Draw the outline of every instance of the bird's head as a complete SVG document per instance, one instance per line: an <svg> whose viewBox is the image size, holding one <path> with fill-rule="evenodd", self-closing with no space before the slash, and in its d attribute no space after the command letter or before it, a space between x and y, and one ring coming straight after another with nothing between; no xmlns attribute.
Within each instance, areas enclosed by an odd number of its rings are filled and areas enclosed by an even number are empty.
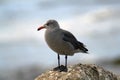
<svg viewBox="0 0 120 80"><path fill-rule="evenodd" d="M51 30L55 29L59 29L59 25L57 21L55 20L49 20L42 26L41 26L37 29L38 31L45 28L47 29L51 29Z"/></svg>

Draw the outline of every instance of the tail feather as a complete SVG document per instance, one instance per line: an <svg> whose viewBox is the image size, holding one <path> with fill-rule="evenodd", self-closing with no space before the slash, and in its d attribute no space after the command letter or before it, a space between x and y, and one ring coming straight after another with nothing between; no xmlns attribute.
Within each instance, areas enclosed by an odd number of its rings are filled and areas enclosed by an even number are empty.
<svg viewBox="0 0 120 80"><path fill-rule="evenodd" d="M89 52L88 51L88 50L83 43L79 42L78 43L78 48L85 53Z"/></svg>

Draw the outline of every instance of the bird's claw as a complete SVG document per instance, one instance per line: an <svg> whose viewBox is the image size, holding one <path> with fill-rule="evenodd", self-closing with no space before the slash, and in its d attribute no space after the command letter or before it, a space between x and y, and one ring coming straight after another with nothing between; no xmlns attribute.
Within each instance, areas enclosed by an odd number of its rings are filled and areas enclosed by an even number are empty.
<svg viewBox="0 0 120 80"><path fill-rule="evenodd" d="M63 72L67 72L68 70L66 66L62 65L60 66L59 66L53 69L55 71Z"/></svg>

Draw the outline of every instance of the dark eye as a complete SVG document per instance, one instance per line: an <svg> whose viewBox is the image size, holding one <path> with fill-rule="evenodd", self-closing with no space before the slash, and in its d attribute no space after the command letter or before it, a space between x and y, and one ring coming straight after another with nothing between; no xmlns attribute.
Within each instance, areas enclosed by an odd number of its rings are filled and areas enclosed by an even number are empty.
<svg viewBox="0 0 120 80"><path fill-rule="evenodd" d="M48 26L51 24L49 23L45 24Z"/></svg>

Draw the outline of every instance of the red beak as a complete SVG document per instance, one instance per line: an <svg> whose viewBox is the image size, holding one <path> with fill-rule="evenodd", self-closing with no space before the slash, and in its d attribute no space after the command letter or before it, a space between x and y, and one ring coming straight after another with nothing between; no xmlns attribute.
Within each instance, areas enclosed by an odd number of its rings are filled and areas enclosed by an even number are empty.
<svg viewBox="0 0 120 80"><path fill-rule="evenodd" d="M40 26L37 30L39 31L40 30L46 28L44 26Z"/></svg>

